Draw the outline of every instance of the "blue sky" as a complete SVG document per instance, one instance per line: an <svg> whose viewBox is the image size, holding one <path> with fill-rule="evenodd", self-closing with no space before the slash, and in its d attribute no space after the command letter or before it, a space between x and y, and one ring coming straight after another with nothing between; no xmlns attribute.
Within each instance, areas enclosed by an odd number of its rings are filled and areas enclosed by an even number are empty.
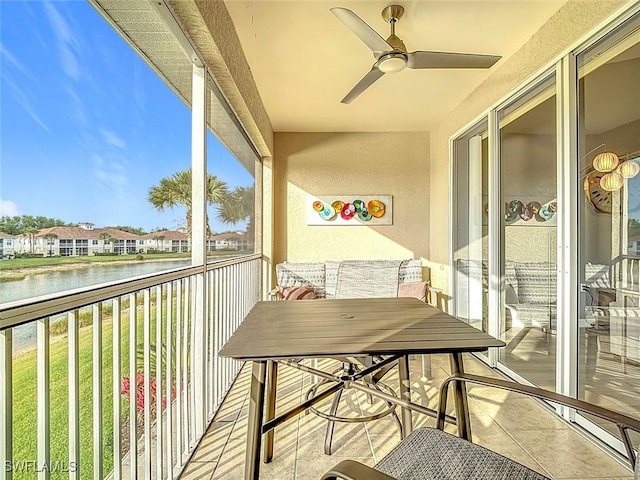
<svg viewBox="0 0 640 480"><path fill-rule="evenodd" d="M183 103L86 1L0 1L0 215L39 215L61 219L66 222L93 222L96 226L125 225L143 228L148 231L161 227L174 229L185 224L183 208L157 212L147 201L148 190L161 179L190 166L191 118L189 109ZM209 171L223 180L231 187L253 185L253 178L213 136L208 134ZM244 223L232 226L215 221L215 210L209 213L211 227L214 232L244 228Z"/></svg>

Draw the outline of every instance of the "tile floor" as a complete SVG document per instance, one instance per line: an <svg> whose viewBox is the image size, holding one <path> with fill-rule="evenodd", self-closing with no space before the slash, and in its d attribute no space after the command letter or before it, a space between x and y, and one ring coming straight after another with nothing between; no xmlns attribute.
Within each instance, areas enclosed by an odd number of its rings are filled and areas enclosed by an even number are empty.
<svg viewBox="0 0 640 480"><path fill-rule="evenodd" d="M468 390L473 438L475 442L516 460L554 479L633 479L633 474L626 466L538 402L515 394L479 386L470 386ZM317 480L327 469L346 457L373 465L395 446L400 439L398 429L392 418L388 417L368 423L337 424L333 444L333 455L327 456L323 452L326 421L312 414L302 414L276 429L275 455L273 462L261 465L261 478L272 480ZM208 479L242 480L248 407L249 365L246 365L182 475L183 480ZM411 360L413 401L434 407L438 397L438 386L449 374L449 358L445 355L433 355L430 379L422 378L419 358ZM277 408L278 413L284 411L302 398L311 383L310 375L282 365L279 370ZM365 395L350 390L344 394L340 414L365 411L370 412L383 407L375 402L372 407L367 403ZM491 376L501 376L470 355L465 355L465 367L467 372ZM414 427L435 424L431 418L414 413ZM397 389L397 377L390 373L384 381ZM320 364L324 368L331 368L330 359ZM453 432L455 427L448 425L447 430Z"/></svg>

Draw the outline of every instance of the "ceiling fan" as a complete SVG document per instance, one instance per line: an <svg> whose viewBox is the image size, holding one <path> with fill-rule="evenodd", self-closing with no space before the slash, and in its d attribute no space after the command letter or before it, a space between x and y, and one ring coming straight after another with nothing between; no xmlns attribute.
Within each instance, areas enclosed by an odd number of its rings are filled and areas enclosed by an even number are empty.
<svg viewBox="0 0 640 480"><path fill-rule="evenodd" d="M398 73L406 68L417 69L437 69L490 68L502 57L498 56L475 54L423 51L408 52L402 40L395 35L395 25L402 17L405 9L399 5L390 5L382 10L382 17L390 24L391 35L385 40L365 22L352 11L346 8L338 7L331 8L330 11L361 39L372 51L376 60L371 69L340 102L346 104L350 103L386 73Z"/></svg>

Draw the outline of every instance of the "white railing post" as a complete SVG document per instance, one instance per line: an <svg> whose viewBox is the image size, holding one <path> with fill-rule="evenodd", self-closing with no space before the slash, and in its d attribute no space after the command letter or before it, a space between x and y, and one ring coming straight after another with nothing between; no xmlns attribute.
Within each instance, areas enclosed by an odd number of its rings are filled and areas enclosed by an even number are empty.
<svg viewBox="0 0 640 480"><path fill-rule="evenodd" d="M182 280L178 280L176 294L176 350L175 354L176 362L176 458L179 465L181 465L183 460L182 452L183 438L182 418L183 400L183 390L182 363L182 342L181 338L182 326L183 292L183 284Z"/></svg>
<svg viewBox="0 0 640 480"><path fill-rule="evenodd" d="M68 443L70 468L69 479L80 480L80 409L79 400L80 396L79 355L79 311L76 309L68 313L67 317L68 325L68 390L69 412Z"/></svg>
<svg viewBox="0 0 640 480"><path fill-rule="evenodd" d="M169 480L173 480L173 386L173 299L173 282L169 282L166 289L167 301L166 315L167 319L166 336L166 396L167 400L166 419L166 428L167 432L166 443L166 454L167 476Z"/></svg>
<svg viewBox="0 0 640 480"><path fill-rule="evenodd" d="M113 355L112 364L113 414L113 465L114 463L113 476L114 480L120 480L122 477L121 424L121 342L120 297L112 299L112 341Z"/></svg>
<svg viewBox="0 0 640 480"><path fill-rule="evenodd" d="M12 329L8 328L0 331L0 466L5 471L5 480L12 480L12 474L11 468L5 470L5 466L13 462L12 441L13 426L12 403Z"/></svg>
<svg viewBox="0 0 640 480"><path fill-rule="evenodd" d="M155 372L156 389L155 387L156 403L156 479L163 479L163 430L162 425L163 407L162 396L163 398L162 379L162 362L165 360L162 349L163 340L162 335L163 314L162 305L162 286L155 286L156 296L156 346L155 355L156 359ZM168 400L165 404L170 405Z"/></svg>
<svg viewBox="0 0 640 480"><path fill-rule="evenodd" d="M50 478L50 444L50 334L50 319L47 317L37 321L37 438L38 460L38 472L37 476L39 480L46 480Z"/></svg>
<svg viewBox="0 0 640 480"><path fill-rule="evenodd" d="M183 395L182 410L182 425L183 437L181 440L181 461L188 457L189 451L190 426L189 383L189 335L190 317L189 313L190 307L190 278L185 278L183 285L183 307L182 338L182 373L183 391L180 393Z"/></svg>
<svg viewBox="0 0 640 480"><path fill-rule="evenodd" d="M102 304L103 303L99 302L93 305L93 342L92 346L93 350L92 354L93 362L93 471L93 476L95 480L103 480L104 476L103 469L103 434L102 405L103 401L102 394L103 391L102 384Z"/></svg>
<svg viewBox="0 0 640 480"><path fill-rule="evenodd" d="M138 478L137 454L137 402L136 404L137 383L137 297L135 293L129 294L129 465L130 469L129 478L134 479Z"/></svg>
<svg viewBox="0 0 640 480"><path fill-rule="evenodd" d="M151 391L150 387L151 371L150 364L151 348L150 344L151 334L150 295L149 288L143 290L143 383L144 405L144 479L150 479L152 470L151 461Z"/></svg>

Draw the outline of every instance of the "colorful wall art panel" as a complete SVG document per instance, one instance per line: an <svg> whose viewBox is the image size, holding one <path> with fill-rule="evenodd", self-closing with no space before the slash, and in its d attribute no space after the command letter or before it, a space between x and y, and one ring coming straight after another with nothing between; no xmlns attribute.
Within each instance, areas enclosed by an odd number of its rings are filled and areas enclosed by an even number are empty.
<svg viewBox="0 0 640 480"><path fill-rule="evenodd" d="M348 195L326 196L317 197L309 195L307 201L307 225L368 225L372 226L383 225L392 225L392 195L356 195L350 194Z"/></svg>

